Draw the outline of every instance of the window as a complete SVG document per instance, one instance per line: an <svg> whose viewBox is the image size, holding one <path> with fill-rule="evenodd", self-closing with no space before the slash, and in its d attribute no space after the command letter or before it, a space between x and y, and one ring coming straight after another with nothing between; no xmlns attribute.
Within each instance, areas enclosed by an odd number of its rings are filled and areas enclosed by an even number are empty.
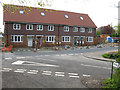
<svg viewBox="0 0 120 90"><path fill-rule="evenodd" d="M11 42L23 42L23 35L12 35L11 38Z"/></svg>
<svg viewBox="0 0 120 90"><path fill-rule="evenodd" d="M33 30L33 25L29 24L26 25L26 30Z"/></svg>
<svg viewBox="0 0 120 90"><path fill-rule="evenodd" d="M13 24L13 29L16 30L20 30L21 29L21 25L19 24Z"/></svg>
<svg viewBox="0 0 120 90"><path fill-rule="evenodd" d="M85 32L85 28L80 28L80 32Z"/></svg>
<svg viewBox="0 0 120 90"><path fill-rule="evenodd" d="M67 20L69 18L68 15L64 15Z"/></svg>
<svg viewBox="0 0 120 90"><path fill-rule="evenodd" d="M48 31L54 31L54 26L53 25L49 25L48 27Z"/></svg>
<svg viewBox="0 0 120 90"><path fill-rule="evenodd" d="M87 42L93 42L93 37L87 37Z"/></svg>
<svg viewBox="0 0 120 90"><path fill-rule="evenodd" d="M80 36L80 40L84 40L84 37L86 36Z"/></svg>
<svg viewBox="0 0 120 90"><path fill-rule="evenodd" d="M55 36L46 36L46 42L55 42Z"/></svg>
<svg viewBox="0 0 120 90"><path fill-rule="evenodd" d="M78 32L78 27L73 27L73 32Z"/></svg>
<svg viewBox="0 0 120 90"><path fill-rule="evenodd" d="M92 28L89 28L88 31L88 33L92 33Z"/></svg>
<svg viewBox="0 0 120 90"><path fill-rule="evenodd" d="M64 26L64 30L65 32L69 32L69 27L68 26Z"/></svg>
<svg viewBox="0 0 120 90"><path fill-rule="evenodd" d="M45 13L43 12L41 12L41 16L45 16Z"/></svg>
<svg viewBox="0 0 120 90"><path fill-rule="evenodd" d="M80 18L81 20L85 20L84 19L81 15Z"/></svg>
<svg viewBox="0 0 120 90"><path fill-rule="evenodd" d="M43 25L37 25L37 29L38 31L42 31L43 29Z"/></svg>
<svg viewBox="0 0 120 90"><path fill-rule="evenodd" d="M70 42L70 36L62 36L62 42Z"/></svg>
<svg viewBox="0 0 120 90"><path fill-rule="evenodd" d="M20 14L24 14L24 11L22 10L19 11Z"/></svg>

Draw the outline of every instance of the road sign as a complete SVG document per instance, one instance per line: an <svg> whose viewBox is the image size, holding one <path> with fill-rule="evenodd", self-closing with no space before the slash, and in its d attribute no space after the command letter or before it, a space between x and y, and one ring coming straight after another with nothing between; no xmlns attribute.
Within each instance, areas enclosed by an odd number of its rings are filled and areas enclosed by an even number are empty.
<svg viewBox="0 0 120 90"><path fill-rule="evenodd" d="M120 66L120 64L116 62L114 62L113 65L114 68L119 68Z"/></svg>

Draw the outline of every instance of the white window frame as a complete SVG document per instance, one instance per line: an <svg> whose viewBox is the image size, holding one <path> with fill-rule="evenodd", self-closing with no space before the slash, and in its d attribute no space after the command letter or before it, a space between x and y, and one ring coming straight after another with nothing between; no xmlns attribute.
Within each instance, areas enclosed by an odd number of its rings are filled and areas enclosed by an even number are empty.
<svg viewBox="0 0 120 90"><path fill-rule="evenodd" d="M88 33L92 33L92 28L89 28L88 31Z"/></svg>
<svg viewBox="0 0 120 90"><path fill-rule="evenodd" d="M81 36L80 37L80 41L81 39L81 37L84 38L82 40L84 40L85 36Z"/></svg>
<svg viewBox="0 0 120 90"><path fill-rule="evenodd" d="M73 32L78 32L78 27L73 27Z"/></svg>
<svg viewBox="0 0 120 90"><path fill-rule="evenodd" d="M17 43L23 42L23 35L11 35L11 42L19 42ZM18 41L18 37L20 37L20 41ZM15 40L15 37L17 37L17 40ZM13 41L12 39L13 36Z"/></svg>
<svg viewBox="0 0 120 90"><path fill-rule="evenodd" d="M64 26L64 32L69 32L69 26Z"/></svg>
<svg viewBox="0 0 120 90"><path fill-rule="evenodd" d="M70 42L70 36L66 36L62 36L62 42ZM69 37L69 40L66 41L66 37L67 39ZM64 37L64 41L63 39Z"/></svg>
<svg viewBox="0 0 120 90"><path fill-rule="evenodd" d="M54 25L48 25L48 31L54 31ZM49 28L50 26L50 30ZM53 29L52 30L52 28L53 28Z"/></svg>
<svg viewBox="0 0 120 90"><path fill-rule="evenodd" d="M93 37L85 37L88 38L88 41L86 39L86 42L94 42L93 41ZM91 38L92 40L90 40Z"/></svg>
<svg viewBox="0 0 120 90"><path fill-rule="evenodd" d="M85 28L80 28L80 32L85 32Z"/></svg>
<svg viewBox="0 0 120 90"><path fill-rule="evenodd" d="M21 24L17 24L13 24L13 29L16 30L20 30L21 28ZM16 25L16 29L14 26ZM17 26L19 25L19 29Z"/></svg>
<svg viewBox="0 0 120 90"><path fill-rule="evenodd" d="M33 30L33 25L32 24L26 24L26 30L32 30ZM30 29L30 25L32 26L32 29ZM27 27L27 25L29 25L29 29Z"/></svg>
<svg viewBox="0 0 120 90"><path fill-rule="evenodd" d="M51 36L45 36L46 42L51 42L55 42L55 36L53 35ZM48 37L48 41L47 40ZM51 37L51 41L50 39ZM52 39L53 37L53 41Z"/></svg>
<svg viewBox="0 0 120 90"><path fill-rule="evenodd" d="M39 31L43 31L43 25L37 25L37 30ZM42 30L41 28L42 26Z"/></svg>

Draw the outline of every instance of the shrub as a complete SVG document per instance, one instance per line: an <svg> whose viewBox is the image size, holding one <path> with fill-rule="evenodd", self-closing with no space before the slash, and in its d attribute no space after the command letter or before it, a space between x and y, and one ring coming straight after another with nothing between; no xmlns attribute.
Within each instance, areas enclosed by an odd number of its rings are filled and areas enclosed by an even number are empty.
<svg viewBox="0 0 120 90"><path fill-rule="evenodd" d="M104 58L110 58L109 54L107 53L102 55Z"/></svg>

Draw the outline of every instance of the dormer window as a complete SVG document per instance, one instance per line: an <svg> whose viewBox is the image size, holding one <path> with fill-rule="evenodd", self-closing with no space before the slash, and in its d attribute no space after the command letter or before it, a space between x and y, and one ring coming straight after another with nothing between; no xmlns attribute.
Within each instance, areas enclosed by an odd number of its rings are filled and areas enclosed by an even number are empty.
<svg viewBox="0 0 120 90"><path fill-rule="evenodd" d="M45 16L45 13L43 12L41 12L41 16Z"/></svg>
<svg viewBox="0 0 120 90"><path fill-rule="evenodd" d="M67 20L69 18L68 15L64 15Z"/></svg>
<svg viewBox="0 0 120 90"><path fill-rule="evenodd" d="M24 14L24 11L22 10L19 11L20 14Z"/></svg>
<svg viewBox="0 0 120 90"><path fill-rule="evenodd" d="M80 18L81 20L85 20L84 19L81 15Z"/></svg>

